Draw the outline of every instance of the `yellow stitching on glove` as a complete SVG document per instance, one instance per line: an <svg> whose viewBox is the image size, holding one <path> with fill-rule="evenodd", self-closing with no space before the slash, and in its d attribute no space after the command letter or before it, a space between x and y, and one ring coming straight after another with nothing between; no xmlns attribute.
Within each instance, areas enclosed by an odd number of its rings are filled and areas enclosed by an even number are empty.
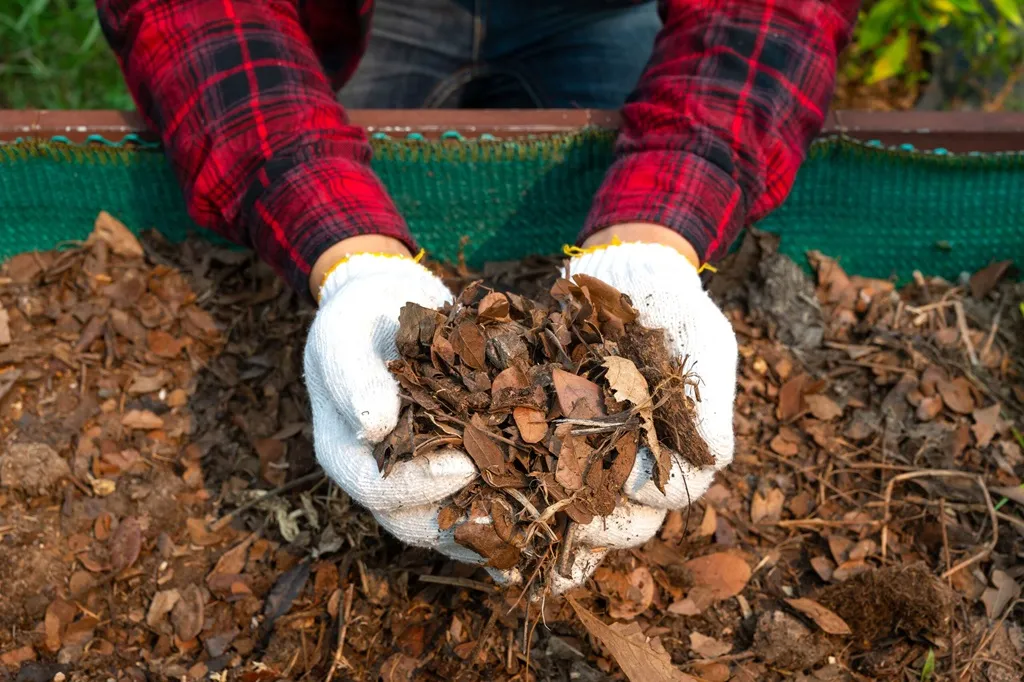
<svg viewBox="0 0 1024 682"><path fill-rule="evenodd" d="M323 289L330 275L334 273L338 268L350 260L354 256L370 255L380 257L388 258L409 259L418 264L422 261L425 256L425 249L421 248L417 254L411 257L403 254L378 252L359 252L347 254L334 264L327 270L322 278L317 298L318 304L322 297Z"/></svg>
<svg viewBox="0 0 1024 682"><path fill-rule="evenodd" d="M563 246L563 254L568 257L577 257L603 250L611 246L617 246L625 244L617 236L613 236L611 243L584 248L567 244ZM698 268L697 273L700 274L706 270L716 274L718 269L708 263L704 263ZM631 243L648 243L646 242L628 242Z"/></svg>
<svg viewBox="0 0 1024 682"><path fill-rule="evenodd" d="M568 257L576 257L596 252L607 248L611 246L618 246L624 244L618 237L613 235L611 243L607 244L598 245L590 247L580 247L567 244L563 246L563 254Z"/></svg>

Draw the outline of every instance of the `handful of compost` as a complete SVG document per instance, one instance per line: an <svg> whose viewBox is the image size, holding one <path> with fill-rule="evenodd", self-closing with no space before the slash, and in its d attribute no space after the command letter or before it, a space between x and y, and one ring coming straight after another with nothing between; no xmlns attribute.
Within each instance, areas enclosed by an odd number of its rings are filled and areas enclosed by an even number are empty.
<svg viewBox="0 0 1024 682"><path fill-rule="evenodd" d="M641 452L652 461L645 475L663 495L676 456L694 468L712 467L714 459L693 420L699 395L698 380L668 351L664 331L643 328L630 298L596 277L577 274L557 280L546 300L531 300L515 294L489 291L478 283L468 286L455 301L435 310L410 302L401 309L396 344L400 357L387 365L401 386L403 405L396 428L374 448L374 455L385 479L396 464L444 448L460 449L470 455L480 475L441 508L437 522L441 531L453 530L455 542L482 556L490 568L532 577L553 570L568 579L576 529L615 512Z"/></svg>

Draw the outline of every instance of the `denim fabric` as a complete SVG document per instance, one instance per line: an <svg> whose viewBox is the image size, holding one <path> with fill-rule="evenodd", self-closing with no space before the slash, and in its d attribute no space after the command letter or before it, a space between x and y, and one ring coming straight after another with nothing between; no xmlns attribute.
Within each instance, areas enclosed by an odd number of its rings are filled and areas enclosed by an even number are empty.
<svg viewBox="0 0 1024 682"><path fill-rule="evenodd" d="M619 108L636 85L650 57L656 35L661 26L655 1L625 6L604 0L378 0L373 17L368 49L354 75L339 94L339 101L346 107L364 109L423 108Z"/></svg>

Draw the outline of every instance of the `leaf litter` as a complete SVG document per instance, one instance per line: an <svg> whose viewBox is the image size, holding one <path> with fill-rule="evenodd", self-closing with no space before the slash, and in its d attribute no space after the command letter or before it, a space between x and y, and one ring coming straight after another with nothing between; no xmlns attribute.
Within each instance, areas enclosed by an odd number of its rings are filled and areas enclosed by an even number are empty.
<svg viewBox="0 0 1024 682"><path fill-rule="evenodd" d="M195 240L173 245L147 233L136 248L98 238L66 250L15 256L0 270L0 299L11 341L0 344L0 582L0 679L110 679L242 679L344 679L559 680L677 679L680 674L707 680L882 680L917 677L931 650L934 679L997 680L1021 678L1020 525L1024 506L1015 502L1022 478L1020 362L1024 327L1013 306L1024 293L1009 277L991 277L969 295L965 285L920 276L897 291L890 283L849 276L832 260L811 253L814 280L775 250L771 237L754 231L709 282L740 342L735 459L692 510L669 512L661 532L644 547L609 554L590 583L569 595L590 617L550 595L539 604L491 583L483 571L395 541L317 472L301 369L302 342L313 312L252 256ZM555 283L557 258L486 264L480 273L430 263L457 294L482 277L476 324L486 343L470 328L426 346L460 392L474 394L468 419L413 421L408 444L428 448L459 444L469 424L502 454L498 474L529 472L506 441L545 450L544 479L585 488L591 438L567 439L565 418L598 421L628 411L630 436L619 447L645 443L635 381L611 388L604 359L570 352L581 343L556 325L528 342L516 335L516 300L545 301ZM472 513L492 515L504 533L532 520L516 502L495 494L495 505L445 508L450 530ZM559 397L552 381L534 403L532 363L519 363L523 351L585 381ZM895 488L885 517L883 499L888 481L900 472L948 470L982 475L998 515L990 515L979 486L954 478L920 477ZM629 316L619 299L588 283L586 290L613 314L597 320L601 335ZM446 392L418 388L417 401L432 399L453 415ZM662 381L652 372L641 371L655 405ZM942 580L943 572L981 552L981 559ZM127 239L106 217L99 234ZM548 450L558 428L566 452ZM994 518L1000 532L988 551Z"/></svg>
<svg viewBox="0 0 1024 682"><path fill-rule="evenodd" d="M694 401L686 395L687 385L698 381L668 354L663 332L643 328L629 298L596 278L578 275L571 279L557 279L545 296L536 299L487 289L479 282L470 282L453 302L436 311L411 303L401 309L396 344L401 357L388 365L402 388L404 403L397 428L375 448L375 457L385 478L396 464L443 447L461 447L473 460L482 476L456 495L442 513L442 529L454 528L454 540L483 556L490 567L504 570L518 568L523 575L542 574L534 586L542 588L566 539L570 523L585 524L610 514L620 501L622 486L634 465L639 447L648 448L654 459L653 482L663 491L670 473L672 450L695 467L711 464L710 454L694 425Z"/></svg>

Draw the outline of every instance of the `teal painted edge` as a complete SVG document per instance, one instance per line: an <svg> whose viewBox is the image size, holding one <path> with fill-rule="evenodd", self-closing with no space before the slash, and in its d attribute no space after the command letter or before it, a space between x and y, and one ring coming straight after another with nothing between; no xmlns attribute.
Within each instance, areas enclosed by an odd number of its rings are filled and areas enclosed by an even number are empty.
<svg viewBox="0 0 1024 682"><path fill-rule="evenodd" d="M372 142L392 142L403 147L437 146L438 142L445 143L456 142L472 146L533 147L539 143L544 144L553 139L571 140L583 138L606 138L610 141L614 138L615 132L602 128L586 127L574 132L549 135L501 138L485 133L475 138L464 136L460 131L452 130L443 132L438 141L426 140L422 134L411 132L402 137L379 132L369 135ZM928 150L917 149L913 144L884 145L878 140L863 141L844 134L834 134L818 138L811 144L808 154L810 158L830 151L838 145L853 148L859 148L867 152L881 152L888 156L919 158L954 159L1008 159L1012 162L1024 160L1024 151L978 152L955 153L943 148ZM135 133L125 135L121 140L111 140L99 134L89 135L83 143L75 143L65 136L54 136L48 139L21 137L6 142L0 141L0 152L5 147L34 143L39 144L54 143L80 149L84 151L98 146L133 151L161 151L163 146L159 143L145 140Z"/></svg>

